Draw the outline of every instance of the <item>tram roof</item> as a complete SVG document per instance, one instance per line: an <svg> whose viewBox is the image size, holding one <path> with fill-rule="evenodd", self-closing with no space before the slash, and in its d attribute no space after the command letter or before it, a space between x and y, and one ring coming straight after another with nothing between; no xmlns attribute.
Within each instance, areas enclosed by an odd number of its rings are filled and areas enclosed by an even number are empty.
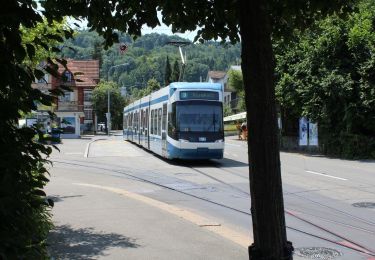
<svg viewBox="0 0 375 260"><path fill-rule="evenodd" d="M246 117L247 113L246 112L242 112L240 113L228 116L223 118L223 121L226 122L238 120L242 120L247 118Z"/></svg>
<svg viewBox="0 0 375 260"><path fill-rule="evenodd" d="M223 86L221 83L200 82L199 82L174 82L169 84L171 88L182 89L207 89L218 90L222 90Z"/></svg>

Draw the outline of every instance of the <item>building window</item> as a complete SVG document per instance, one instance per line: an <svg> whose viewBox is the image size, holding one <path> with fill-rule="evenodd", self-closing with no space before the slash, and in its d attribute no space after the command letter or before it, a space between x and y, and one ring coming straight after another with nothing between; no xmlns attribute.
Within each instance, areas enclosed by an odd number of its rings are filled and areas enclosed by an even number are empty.
<svg viewBox="0 0 375 260"><path fill-rule="evenodd" d="M62 102L69 102L71 101L72 93L73 92L68 91L64 91L64 95L63 96L59 96L59 101Z"/></svg>
<svg viewBox="0 0 375 260"><path fill-rule="evenodd" d="M84 93L84 102L91 102L92 100L92 90L85 90Z"/></svg>
<svg viewBox="0 0 375 260"><path fill-rule="evenodd" d="M69 71L65 71L64 74L64 80L67 82L71 82L73 80L72 73Z"/></svg>
<svg viewBox="0 0 375 260"><path fill-rule="evenodd" d="M85 109L84 112L85 116L85 120L92 120L93 118L93 110L91 109Z"/></svg>

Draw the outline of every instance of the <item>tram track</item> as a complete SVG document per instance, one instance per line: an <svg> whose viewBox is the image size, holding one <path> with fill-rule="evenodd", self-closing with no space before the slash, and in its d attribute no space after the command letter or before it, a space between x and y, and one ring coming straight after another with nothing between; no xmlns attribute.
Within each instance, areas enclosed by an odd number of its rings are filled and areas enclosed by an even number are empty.
<svg viewBox="0 0 375 260"><path fill-rule="evenodd" d="M292 193L288 193L288 195L290 195L295 196L304 200L306 200L321 207L323 207L336 212L345 216L351 218L368 225L371 226L375 227L375 222L369 221L346 212L335 208L316 201L305 197L303 196ZM246 191L244 191L233 185L227 183L223 181L200 170L190 166L185 166L209 178L234 189L250 197L250 193ZM216 169L227 172L230 172L226 170L215 166L214 166ZM370 233L375 233L375 231L366 230Z"/></svg>
<svg viewBox="0 0 375 260"><path fill-rule="evenodd" d="M297 215L297 212L294 212L285 208L285 213L305 223L315 227L329 234L344 240L343 242L339 242L303 231L301 232L329 242L352 249L370 256L375 256L375 252L360 244L339 234L312 222L302 217ZM326 207L332 210L334 210L351 218L371 226L375 226L375 222L368 221L345 212L323 204L312 200L308 200L322 207ZM230 184L226 183L222 181L217 178L205 173L200 170L193 167L187 166L197 172L200 173L209 178L217 181L249 196L250 198L250 193L244 191ZM358 230L374 235L375 233L374 231L354 226L320 217L320 218L333 223L337 225L341 225L349 228ZM289 226L285 226L289 229L297 231L302 231ZM349 246L344 242L348 242L355 246ZM228 172L218 167L215 168L223 171ZM300 213L306 214L308 213L301 212ZM301 196L300 196L302 198L306 198Z"/></svg>
<svg viewBox="0 0 375 260"><path fill-rule="evenodd" d="M127 169L130 173L125 173L122 165L120 170L111 169L104 167L102 162L100 166L94 166L95 162L88 162L69 160L71 161L60 161L56 159L52 162L81 167L97 169L115 173L131 178L131 179L158 186L199 200L246 215L251 216L251 213L205 198L162 184L154 181L134 175L139 171L135 171L131 168ZM294 217L331 235L344 240L345 241L350 243L348 244L328 238L313 234L297 228L286 226L288 229L311 236L312 237L332 243L370 256L375 257L375 252L356 242L332 231L318 225L286 209L285 212L289 215ZM193 170L215 181L243 194L250 196L249 192L244 191L233 185L227 183L221 180L193 167L188 167ZM348 213L346 214L349 216L355 217L355 219L365 221L362 219ZM364 230L368 233L373 234L373 231L369 230ZM352 226L348 228L362 229L361 228ZM375 223L369 222L368 225L374 226ZM342 215L344 212L339 211ZM339 224L339 222L335 222L335 224ZM110 165L112 168L114 165Z"/></svg>

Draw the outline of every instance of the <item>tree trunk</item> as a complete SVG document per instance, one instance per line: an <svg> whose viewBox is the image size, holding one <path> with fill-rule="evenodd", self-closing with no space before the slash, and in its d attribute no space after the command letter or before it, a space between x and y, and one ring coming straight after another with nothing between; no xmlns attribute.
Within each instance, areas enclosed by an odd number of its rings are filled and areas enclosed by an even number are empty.
<svg viewBox="0 0 375 260"><path fill-rule="evenodd" d="M280 165L279 146L275 100L274 77L274 58L271 41L271 31L267 8L265 1L259 0L248 1L239 0L240 31L242 46L242 67L245 89L245 95L247 112L249 172L254 243L249 248L249 259L265 259L269 260L292 259L293 248L291 243L287 242Z"/></svg>

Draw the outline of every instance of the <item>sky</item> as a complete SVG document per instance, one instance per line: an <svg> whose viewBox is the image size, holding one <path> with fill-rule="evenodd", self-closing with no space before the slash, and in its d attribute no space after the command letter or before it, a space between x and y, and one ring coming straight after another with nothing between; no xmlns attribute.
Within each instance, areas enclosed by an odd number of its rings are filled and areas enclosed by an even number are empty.
<svg viewBox="0 0 375 260"><path fill-rule="evenodd" d="M141 31L142 35L154 33L170 35L176 35L189 40L193 41L197 31L189 31L185 33L173 33L170 25L169 27L161 22L161 16L160 12L158 12L158 16L159 20L162 25L154 28L149 28L151 27L144 26ZM77 27L73 24L76 23L80 25L80 29L83 29L87 27L87 22L85 21L79 21L72 19L68 19L68 23L74 28Z"/></svg>
<svg viewBox="0 0 375 260"><path fill-rule="evenodd" d="M146 27L145 26L142 30L142 35L153 33L163 34L170 35L176 35L186 39L188 39L191 41L193 41L195 36L196 36L196 31L191 31L184 33L172 33L172 32L171 28L163 24L162 26L158 26L154 28Z"/></svg>

